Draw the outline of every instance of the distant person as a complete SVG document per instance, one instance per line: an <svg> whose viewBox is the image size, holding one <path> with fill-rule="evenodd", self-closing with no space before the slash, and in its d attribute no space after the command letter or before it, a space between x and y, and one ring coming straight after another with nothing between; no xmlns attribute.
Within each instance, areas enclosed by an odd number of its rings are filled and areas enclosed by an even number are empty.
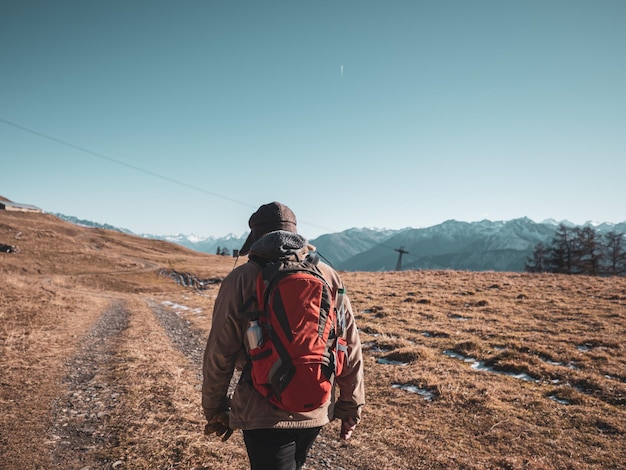
<svg viewBox="0 0 626 470"><path fill-rule="evenodd" d="M205 434L210 435L214 433L225 441L235 429L242 429L251 470L286 470L301 469L310 449L323 426L333 419L342 419L339 439L348 440L360 420L364 399L363 361L360 341L349 299L344 294L345 324L336 333L345 339L345 363L342 370L329 380L333 390L328 399L314 409L296 412L284 410L273 392L266 396L255 387L251 378L250 343L251 312L259 311L257 296L257 281L262 268L273 261L302 259L307 258L318 268L329 287L333 297L344 288L339 275L333 268L315 258L310 252L314 249L305 238L297 234L295 215L288 207L275 201L261 206L249 219L250 233L239 253L250 256L248 262L234 269L223 281L215 302L211 329L204 354L203 369L202 405L208 423L205 428ZM243 369L231 401L227 395L230 381L236 369ZM334 392L335 385L339 392L337 399ZM295 383L289 386L297 387L303 384Z"/></svg>

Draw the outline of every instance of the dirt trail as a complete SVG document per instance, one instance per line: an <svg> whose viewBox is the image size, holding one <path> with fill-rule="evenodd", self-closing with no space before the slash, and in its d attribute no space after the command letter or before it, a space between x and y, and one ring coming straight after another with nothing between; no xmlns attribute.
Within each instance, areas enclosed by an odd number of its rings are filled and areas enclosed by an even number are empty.
<svg viewBox="0 0 626 470"><path fill-rule="evenodd" d="M164 306L152 300L147 302L154 315L177 350L181 352L189 361L194 367L198 374L198 378L201 379L201 370L202 358L206 339L199 330L192 329L190 321L185 320L172 309Z"/></svg>
<svg viewBox="0 0 626 470"><path fill-rule="evenodd" d="M0 464L0 469L45 469L92 470L170 468L201 470L228 468L245 470L248 464L240 430L226 443L202 435L204 420L200 405L201 367L207 332L188 319L171 303L140 296L94 292L78 286L73 293L93 299L95 295L100 301L92 304L90 326L69 331L62 326L54 330L59 336L56 341L64 344L77 334L70 357L59 357L56 383L50 397L41 404L43 414L48 403L47 424L40 420L43 434L32 434L35 439L33 446L41 450L36 459L25 461L14 455ZM313 447L305 469L341 469L351 448L338 442L338 423L324 427ZM236 374L230 388L231 394L240 376ZM77 322L84 311L79 310L72 321ZM55 290L62 290L55 283Z"/></svg>
<svg viewBox="0 0 626 470"><path fill-rule="evenodd" d="M217 281L232 269L232 260L197 254L163 242L149 241L108 231L85 229L62 223L52 216L32 217L7 214L0 223L3 232L20 239L20 256L4 257L0 275L5 288L0 300L0 364L4 367L0 379L0 470L62 469L66 470L157 469L171 468L196 470L249 468L241 432L236 432L226 444L202 434L204 423L200 402L202 356L210 324L210 316L187 317L166 306L166 301L190 298L192 290L182 291L164 277L163 267L172 272L193 273L202 281ZM322 469L339 468L340 456L326 452L336 444L337 425L333 431L324 430L312 451L308 468ZM194 300L195 306L210 310L213 294Z"/></svg>
<svg viewBox="0 0 626 470"><path fill-rule="evenodd" d="M52 445L51 454L52 463L60 468L117 468L122 462L112 462L108 459L96 460L97 451L114 444L116 439L115 430L107 426L107 419L115 409L119 399L123 399L124 393L123 386L111 378L117 360L116 348L120 341L122 332L128 327L130 314L121 300L112 303L98 320L92 330L85 336L78 351L66 364L69 373L64 380L68 391L57 399L52 408L53 422L50 431L50 437L47 443Z"/></svg>
<svg viewBox="0 0 626 470"><path fill-rule="evenodd" d="M188 468L168 463L177 458L166 453L176 453L178 442L163 443L163 467L149 465L137 456L145 452L146 443L151 440L153 446L169 435L192 433L197 441L193 443L205 456L197 459L205 462L192 468L201 469L225 468L223 462L230 462L229 468L245 468L241 437L234 437L226 445L203 436L200 402L201 366L206 336L174 311L151 299L145 300L143 309L139 301L116 299L111 302L91 328L80 341L73 355L65 361L66 376L62 380L62 392L54 401L50 410L51 420L44 442L48 449L51 468L85 470L105 470L130 468ZM156 373L151 371L139 377L132 372L141 367L128 351L142 357L145 348L146 357L152 354L141 340L157 344L169 364L183 364L185 371L178 371L174 382L184 380L184 385L172 385L172 374L166 370ZM197 421L182 417L178 387L191 390L191 403L187 403ZM176 362L171 358L171 351L177 351L184 357ZM185 439L177 438L183 448L187 445ZM39 468L26 462L24 468ZM161 335L168 345L160 344Z"/></svg>
<svg viewBox="0 0 626 470"><path fill-rule="evenodd" d="M174 345L189 361L190 369L197 371L198 380L202 380L201 373L202 359L206 338L197 330L193 329L191 323L183 318L173 310L153 302L149 302L150 308ZM305 467L309 469L326 469L341 470L342 452L349 452L349 445L345 443L340 443L338 439L338 427L334 423L325 427L320 434L309 454L309 458ZM233 392L239 378L240 374L236 372L229 388L229 394Z"/></svg>

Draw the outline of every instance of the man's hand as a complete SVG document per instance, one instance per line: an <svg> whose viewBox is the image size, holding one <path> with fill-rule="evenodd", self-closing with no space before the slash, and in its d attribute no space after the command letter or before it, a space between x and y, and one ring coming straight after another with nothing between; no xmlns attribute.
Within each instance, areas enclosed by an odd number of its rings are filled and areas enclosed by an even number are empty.
<svg viewBox="0 0 626 470"><path fill-rule="evenodd" d="M205 435L210 435L214 433L219 437L221 437L222 442L228 440L233 433L233 429L229 428L229 415L228 411L221 411L211 418L205 427L204 432Z"/></svg>
<svg viewBox="0 0 626 470"><path fill-rule="evenodd" d="M356 422L350 415L342 420L340 434L340 440L347 440L351 437L352 433L356 427Z"/></svg>

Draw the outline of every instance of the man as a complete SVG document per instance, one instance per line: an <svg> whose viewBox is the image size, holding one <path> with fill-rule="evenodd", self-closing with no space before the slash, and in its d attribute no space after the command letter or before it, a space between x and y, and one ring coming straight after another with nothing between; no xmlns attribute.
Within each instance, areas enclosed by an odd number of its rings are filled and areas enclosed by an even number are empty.
<svg viewBox="0 0 626 470"><path fill-rule="evenodd" d="M250 304L250 298L256 298L256 281L261 268L253 259L272 259L278 256L306 256L313 248L303 237L297 234L295 215L288 207L275 201L262 206L249 219L250 234L240 251L241 255L249 254L249 261L233 270L223 281L215 303L211 330L204 355L202 401L203 409L208 422L205 429L206 434L214 433L226 440L236 428L242 430L252 470L287 470L300 469L306 460L307 454L323 425L334 419L342 419L340 439L348 439L359 422L364 401L363 362L360 340L349 300L345 295L346 315L347 366L334 380L339 392L338 399L333 392L330 399L319 408L312 411L296 413L286 411L272 404L254 388L245 367L248 360L246 333L250 319L241 313L259 308ZM326 264L318 261L318 267L334 293L344 286L337 272ZM244 369L231 401L227 396L229 384L235 369Z"/></svg>

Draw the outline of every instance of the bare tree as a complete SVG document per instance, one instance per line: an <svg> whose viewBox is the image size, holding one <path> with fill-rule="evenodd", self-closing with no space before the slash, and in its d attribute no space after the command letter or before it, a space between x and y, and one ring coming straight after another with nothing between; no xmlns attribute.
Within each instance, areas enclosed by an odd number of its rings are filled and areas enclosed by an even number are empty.
<svg viewBox="0 0 626 470"><path fill-rule="evenodd" d="M573 267L573 255L572 251L573 245L573 237L572 230L562 223L557 228L547 258L547 270L551 272L560 273L571 274Z"/></svg>
<svg viewBox="0 0 626 470"><path fill-rule="evenodd" d="M547 247L541 242L535 246L532 257L528 257L525 266L526 272L546 272L570 274L601 275L626 275L626 236L622 233L610 232L600 236L593 227L577 227L572 229L562 224L558 227L552 240L551 245Z"/></svg>
<svg viewBox="0 0 626 470"><path fill-rule="evenodd" d="M541 241L535 247L532 257L527 258L527 262L525 264L525 270L528 272L537 273L546 271L546 257L548 256L549 250Z"/></svg>
<svg viewBox="0 0 626 470"><path fill-rule="evenodd" d="M581 228L577 226L574 230L574 236L572 242L572 262L573 272L579 274L583 274L595 276L599 274L600 263L603 256L602 243L598 238L595 229L589 226Z"/></svg>
<svg viewBox="0 0 626 470"><path fill-rule="evenodd" d="M604 234L606 255L605 258L605 270L608 275L626 275L626 264L625 235L622 233L612 231Z"/></svg>

